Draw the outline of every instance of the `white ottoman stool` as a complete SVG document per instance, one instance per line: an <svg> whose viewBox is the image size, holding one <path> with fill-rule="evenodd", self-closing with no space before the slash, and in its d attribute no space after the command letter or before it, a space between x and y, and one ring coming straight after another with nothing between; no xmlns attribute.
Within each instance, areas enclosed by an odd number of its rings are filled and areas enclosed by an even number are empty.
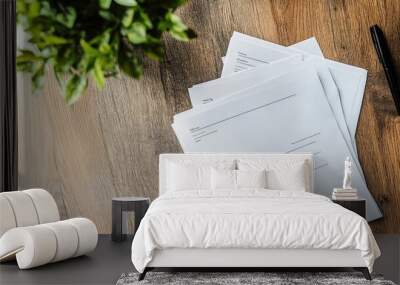
<svg viewBox="0 0 400 285"><path fill-rule="evenodd" d="M51 195L46 191L41 189L30 189L32 190L0 193L0 213L1 217L0 230L0 261L10 260L16 258L18 265L20 269L27 269L45 264L83 255L95 249L97 244L98 234L97 229L93 222L85 218L75 218L63 221L59 221L59 213L55 202Z"/></svg>

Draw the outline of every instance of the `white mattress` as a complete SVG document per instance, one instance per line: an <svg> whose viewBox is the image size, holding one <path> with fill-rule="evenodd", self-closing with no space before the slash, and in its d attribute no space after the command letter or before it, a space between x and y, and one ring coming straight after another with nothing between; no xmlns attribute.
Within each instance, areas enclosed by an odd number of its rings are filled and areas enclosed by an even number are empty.
<svg viewBox="0 0 400 285"><path fill-rule="evenodd" d="M176 248L185 249L307 249L359 250L367 267L372 271L373 262L381 253L366 221L358 215L345 209L322 196L305 192L252 189L235 191L219 191L214 193L207 191L187 191L166 193L154 201L140 225L132 243L132 260L135 267L141 273L152 260L156 250Z"/></svg>

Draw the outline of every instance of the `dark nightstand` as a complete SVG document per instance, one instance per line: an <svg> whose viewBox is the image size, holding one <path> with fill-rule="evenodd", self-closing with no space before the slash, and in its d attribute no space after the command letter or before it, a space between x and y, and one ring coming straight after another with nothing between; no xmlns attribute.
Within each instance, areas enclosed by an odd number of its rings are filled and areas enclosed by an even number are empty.
<svg viewBox="0 0 400 285"><path fill-rule="evenodd" d="M366 200L364 199L358 199L356 200L331 200L335 203L338 204L347 209L356 213L361 216L361 217L366 218Z"/></svg>
<svg viewBox="0 0 400 285"><path fill-rule="evenodd" d="M150 202L150 198L138 197L119 197L112 199L112 241L122 241L126 239L127 225L126 212L134 211L135 217L135 226L134 235L137 229L149 206Z"/></svg>

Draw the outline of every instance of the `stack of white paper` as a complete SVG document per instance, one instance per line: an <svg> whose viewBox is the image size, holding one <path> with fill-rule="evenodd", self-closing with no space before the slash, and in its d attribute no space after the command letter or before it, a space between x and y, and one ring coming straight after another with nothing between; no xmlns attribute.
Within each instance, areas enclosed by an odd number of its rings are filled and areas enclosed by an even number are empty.
<svg viewBox="0 0 400 285"><path fill-rule="evenodd" d="M221 78L196 85L188 90L194 108L175 115L172 126L185 152L312 152L315 157L315 192L329 197L333 188L341 184L344 160L349 155L354 162L353 186L359 190L359 195L367 200L367 217L369 221L382 217L382 213L368 190L357 155L355 140L355 134L367 76L367 70L325 59L316 40L312 38L289 47L285 47L239 33L235 32L231 38L224 62Z"/></svg>

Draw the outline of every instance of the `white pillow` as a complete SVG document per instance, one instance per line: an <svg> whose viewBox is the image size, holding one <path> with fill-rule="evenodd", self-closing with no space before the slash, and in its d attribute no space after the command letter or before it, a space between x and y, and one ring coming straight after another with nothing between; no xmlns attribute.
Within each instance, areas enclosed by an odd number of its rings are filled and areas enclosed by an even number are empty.
<svg viewBox="0 0 400 285"><path fill-rule="evenodd" d="M266 170L239 170L219 169L211 168L211 189L215 190L222 189L226 189L235 190L243 188L267 188L267 181Z"/></svg>
<svg viewBox="0 0 400 285"><path fill-rule="evenodd" d="M233 159L197 158L186 157L181 159L174 159L166 162L166 178L165 182L166 191L198 190L203 189L211 190L211 167L218 169L236 169L236 160Z"/></svg>
<svg viewBox="0 0 400 285"><path fill-rule="evenodd" d="M236 170L224 169L220 169L212 168L211 171L211 189L215 190L222 189L232 189L232 190L236 189Z"/></svg>
<svg viewBox="0 0 400 285"><path fill-rule="evenodd" d="M197 189L210 189L210 175L211 167L203 166L194 166L178 164L174 163L170 163L168 171L169 176L168 179L168 189L171 191L181 191Z"/></svg>
<svg viewBox="0 0 400 285"><path fill-rule="evenodd" d="M237 188L267 188L267 172L264 168L263 170L236 170L236 176Z"/></svg>
<svg viewBox="0 0 400 285"><path fill-rule="evenodd" d="M257 170L267 169L267 189L280 190L305 191L310 188L311 181L308 181L309 173L310 170L305 160L284 159L286 160L278 159L240 159L238 162L238 170Z"/></svg>

